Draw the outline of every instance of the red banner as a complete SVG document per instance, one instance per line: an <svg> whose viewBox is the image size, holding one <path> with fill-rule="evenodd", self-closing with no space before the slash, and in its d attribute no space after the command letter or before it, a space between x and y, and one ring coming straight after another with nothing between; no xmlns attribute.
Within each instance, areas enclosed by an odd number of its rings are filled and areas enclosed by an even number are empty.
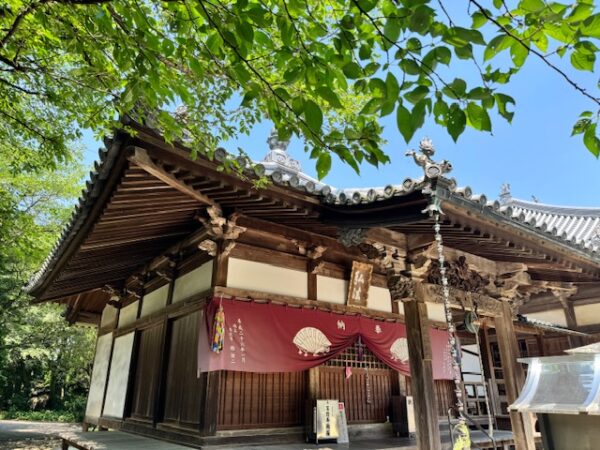
<svg viewBox="0 0 600 450"><path fill-rule="evenodd" d="M364 344L383 362L393 369L410 376L409 360L405 324L382 321L358 315L348 315L311 309L238 300L222 299L225 318L225 332L223 348L218 354L210 350L214 314L219 307L220 299L214 299L207 307L201 324L198 352L198 372L221 370L256 372L283 372L302 371L324 363L354 343L360 336ZM433 356L433 373L435 379L453 379L447 332L431 328L430 333Z"/></svg>

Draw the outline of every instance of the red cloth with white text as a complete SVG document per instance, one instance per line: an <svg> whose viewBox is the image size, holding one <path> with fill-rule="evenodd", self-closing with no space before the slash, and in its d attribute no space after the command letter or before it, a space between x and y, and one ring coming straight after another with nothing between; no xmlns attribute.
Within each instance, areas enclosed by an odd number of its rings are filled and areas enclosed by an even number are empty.
<svg viewBox="0 0 600 450"><path fill-rule="evenodd" d="M225 317L225 339L223 349L220 353L210 352L210 340L213 318L221 300L214 298L207 307L201 320L198 350L198 372L225 370L256 372L283 372L302 371L321 364L330 359L354 343L360 335L363 342L379 359L390 367L410 377L409 360L405 325L401 323L382 321L358 315L341 314L313 309L229 299L222 300ZM434 379L453 379L453 372L447 332L431 328L430 333Z"/></svg>

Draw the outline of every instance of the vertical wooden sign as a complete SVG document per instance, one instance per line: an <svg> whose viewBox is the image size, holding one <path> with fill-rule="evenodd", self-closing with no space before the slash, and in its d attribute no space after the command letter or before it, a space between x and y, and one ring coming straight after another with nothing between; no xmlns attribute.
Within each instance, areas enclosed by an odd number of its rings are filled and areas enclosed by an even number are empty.
<svg viewBox="0 0 600 450"><path fill-rule="evenodd" d="M373 267L371 264L354 261L352 267L352 271L349 285L348 298L347 304L350 305L363 307L367 307L368 293L371 282Z"/></svg>

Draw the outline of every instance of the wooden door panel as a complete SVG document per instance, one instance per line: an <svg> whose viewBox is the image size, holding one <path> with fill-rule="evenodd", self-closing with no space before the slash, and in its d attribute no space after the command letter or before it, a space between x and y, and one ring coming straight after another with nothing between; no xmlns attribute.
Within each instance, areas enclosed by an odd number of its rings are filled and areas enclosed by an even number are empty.
<svg viewBox="0 0 600 450"><path fill-rule="evenodd" d="M143 420L153 420L154 416L156 397L159 380L163 332L163 325L160 324L139 332L137 353L131 405L131 416Z"/></svg>
<svg viewBox="0 0 600 450"><path fill-rule="evenodd" d="M273 373L265 374L246 372L223 371L220 380L220 390L218 424L219 430L302 425L304 417L304 403L306 399L307 379L307 372Z"/></svg>
<svg viewBox="0 0 600 450"><path fill-rule="evenodd" d="M183 427L199 429L202 418L202 406L204 401L206 377L204 372L200 378L197 377L197 353L198 331L200 316L200 310L173 320L170 325L168 344L168 361L165 386L164 415L163 420Z"/></svg>
<svg viewBox="0 0 600 450"><path fill-rule="evenodd" d="M352 375L346 380L344 368L338 367L320 366L319 371L319 391L318 398L329 399L337 399L345 403L347 418L349 423L367 423L386 422L390 416L392 384L392 371L388 369L370 369L352 368ZM367 382L367 370L368 372L368 385Z"/></svg>

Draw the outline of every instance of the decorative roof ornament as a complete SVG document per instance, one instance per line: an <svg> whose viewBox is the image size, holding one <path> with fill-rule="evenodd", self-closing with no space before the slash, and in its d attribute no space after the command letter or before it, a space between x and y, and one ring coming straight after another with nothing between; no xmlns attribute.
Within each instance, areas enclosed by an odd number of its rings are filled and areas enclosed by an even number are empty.
<svg viewBox="0 0 600 450"><path fill-rule="evenodd" d="M509 183L503 183L501 186L501 192L500 190L499 200L502 205L508 204L512 199L512 196L510 191L511 187Z"/></svg>
<svg viewBox="0 0 600 450"><path fill-rule="evenodd" d="M587 245L594 249L596 249L600 247L600 225L596 226L596 227L587 241Z"/></svg>
<svg viewBox="0 0 600 450"><path fill-rule="evenodd" d="M452 170L452 166L446 159L438 162L432 160L432 157L435 153L435 149L433 143L429 138L425 137L419 142L419 154L414 150L410 150L406 152L406 156L412 156L416 164L423 168L426 181L432 181L437 179Z"/></svg>
<svg viewBox="0 0 600 450"><path fill-rule="evenodd" d="M273 129L267 141L270 149L264 159L265 162L274 162L282 166L289 171L297 172L301 172L302 170L300 163L288 154L287 149L289 142L288 140L280 140L276 129Z"/></svg>

